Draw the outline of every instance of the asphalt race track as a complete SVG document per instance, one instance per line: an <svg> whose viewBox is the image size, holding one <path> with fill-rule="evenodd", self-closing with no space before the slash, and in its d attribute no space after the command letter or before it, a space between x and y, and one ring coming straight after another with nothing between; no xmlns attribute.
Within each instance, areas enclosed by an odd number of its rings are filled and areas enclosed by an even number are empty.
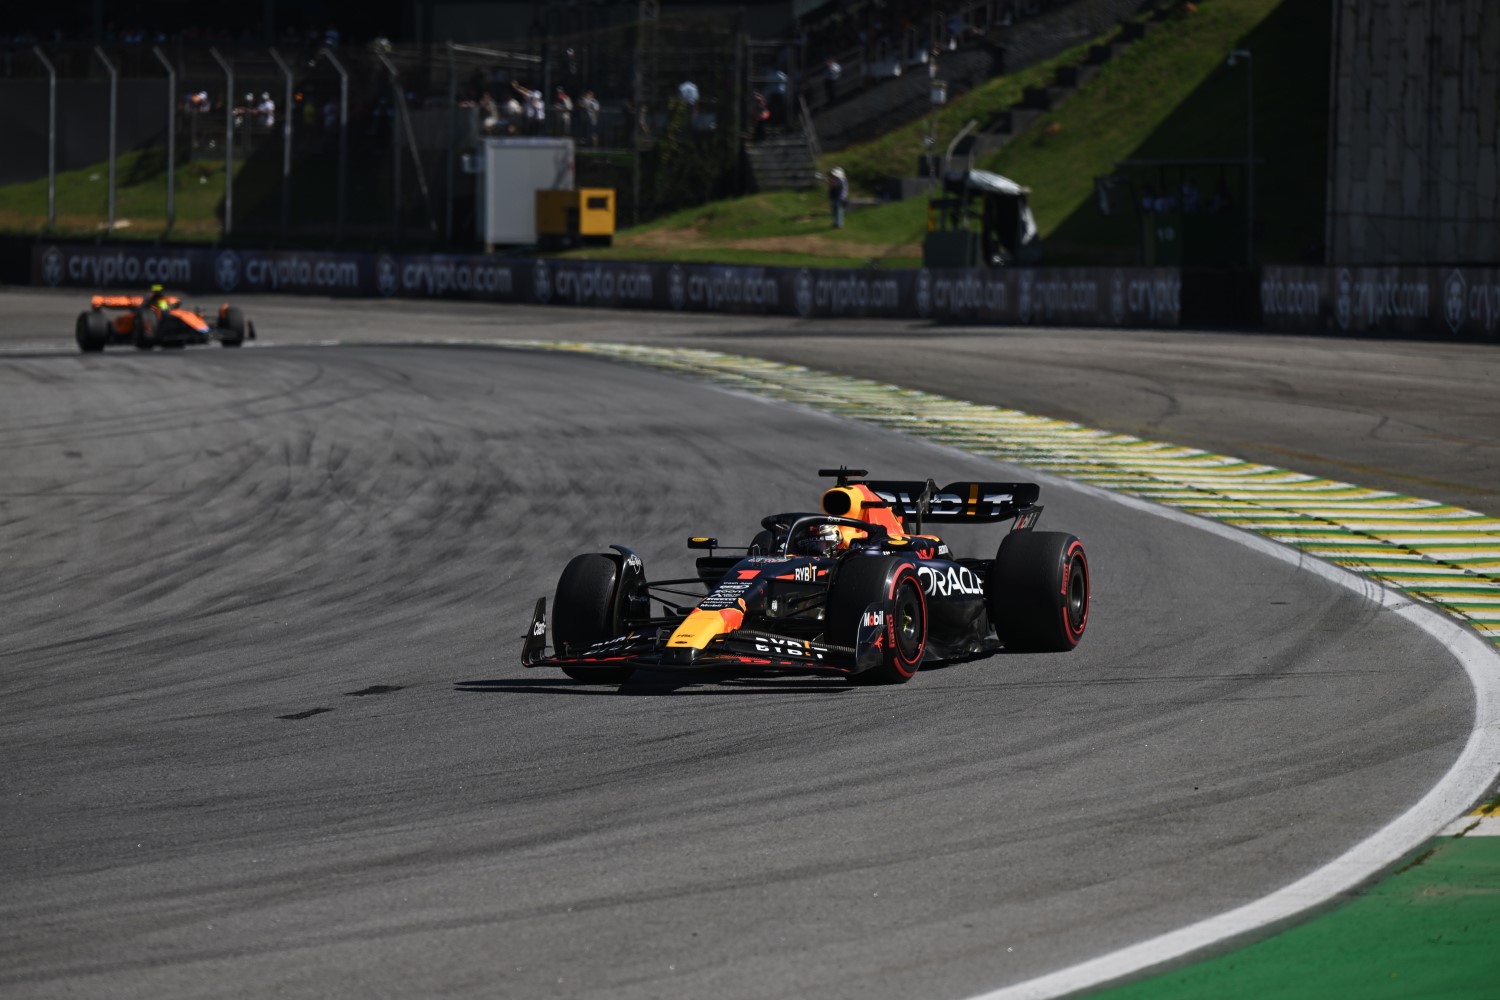
<svg viewBox="0 0 1500 1000"><path fill-rule="evenodd" d="M700 679L644 674L620 688L586 686L518 666L519 636L570 554L630 543L657 577L686 571L690 532L744 544L762 513L816 506L815 468L842 461L899 477L1023 477L1026 473L845 422L590 358L461 346L303 346L327 338L613 337L756 339L767 321L460 307L390 308L279 299L254 312L265 346L78 357L69 338L78 297L13 292L0 336L0 745L0 995L49 996L965 997L1050 971L1254 900L1328 861L1414 803L1456 758L1473 720L1470 687L1444 647L1362 597L1221 537L1067 488L1045 488L1043 525L1084 537L1095 577L1090 633L1073 655L1005 656L923 673L903 688L858 689L821 677ZM1462 473L1460 458L1494 448L1483 440L1453 443L1452 479L1485 488L1486 471ZM961 551L989 551L999 535L971 528L948 535Z"/></svg>

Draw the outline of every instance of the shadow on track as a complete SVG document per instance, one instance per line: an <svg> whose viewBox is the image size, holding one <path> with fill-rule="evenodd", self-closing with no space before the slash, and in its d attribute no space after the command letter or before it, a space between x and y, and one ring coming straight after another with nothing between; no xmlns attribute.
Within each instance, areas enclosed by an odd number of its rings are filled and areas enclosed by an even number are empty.
<svg viewBox="0 0 1500 1000"><path fill-rule="evenodd" d="M455 682L455 689L459 692L650 697L655 696L716 696L758 694L833 694L854 691L856 687L842 678L819 675L727 675L719 672L655 674L644 671L620 685L589 684L566 678L487 679Z"/></svg>

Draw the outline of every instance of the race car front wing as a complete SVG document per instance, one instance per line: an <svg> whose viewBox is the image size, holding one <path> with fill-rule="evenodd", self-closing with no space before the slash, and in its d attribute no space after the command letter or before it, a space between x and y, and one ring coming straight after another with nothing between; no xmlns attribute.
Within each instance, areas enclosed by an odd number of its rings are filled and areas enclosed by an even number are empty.
<svg viewBox="0 0 1500 1000"><path fill-rule="evenodd" d="M657 670L696 670L720 668L776 672L822 672L843 675L859 674L880 664L888 638L886 624L891 617L890 601L873 602L861 616L855 648L747 629L717 636L704 648L667 648L671 627L633 631L595 643L583 651L549 654L547 645L546 598L540 598L536 604L531 625L524 639L521 659L524 667L565 667L573 669L634 667Z"/></svg>

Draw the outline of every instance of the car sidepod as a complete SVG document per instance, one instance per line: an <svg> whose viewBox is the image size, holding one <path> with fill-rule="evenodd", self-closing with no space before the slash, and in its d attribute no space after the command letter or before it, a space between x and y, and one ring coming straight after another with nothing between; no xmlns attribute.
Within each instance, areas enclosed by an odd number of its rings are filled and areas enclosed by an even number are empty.
<svg viewBox="0 0 1500 1000"><path fill-rule="evenodd" d="M978 561L957 561L944 558L921 559L916 569L928 606L928 658L936 660L955 660L993 652L998 646L991 629L985 602L984 565Z"/></svg>

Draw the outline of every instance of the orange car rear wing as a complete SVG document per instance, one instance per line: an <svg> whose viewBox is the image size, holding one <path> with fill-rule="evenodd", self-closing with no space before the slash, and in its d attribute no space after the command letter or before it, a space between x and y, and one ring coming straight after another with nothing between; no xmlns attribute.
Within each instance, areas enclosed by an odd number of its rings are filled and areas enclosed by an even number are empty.
<svg viewBox="0 0 1500 1000"><path fill-rule="evenodd" d="M110 308L135 308L143 304L144 299L140 296L114 296L94 295L91 300L91 305L93 309Z"/></svg>
<svg viewBox="0 0 1500 1000"><path fill-rule="evenodd" d="M91 299L91 305L93 309L111 308L116 309L137 308L145 304L145 296L95 295ZM177 297L165 297L165 301L172 307L180 305L181 299Z"/></svg>

